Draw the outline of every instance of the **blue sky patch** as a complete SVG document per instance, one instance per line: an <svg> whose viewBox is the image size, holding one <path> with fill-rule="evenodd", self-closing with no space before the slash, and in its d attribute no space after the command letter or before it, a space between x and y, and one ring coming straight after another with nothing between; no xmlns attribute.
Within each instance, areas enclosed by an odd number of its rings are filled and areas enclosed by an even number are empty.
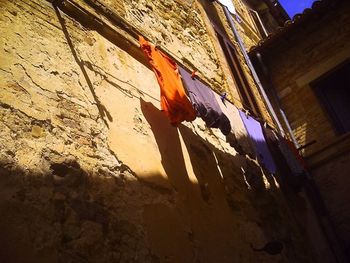
<svg viewBox="0 0 350 263"><path fill-rule="evenodd" d="M291 18L296 14L298 13L302 13L304 9L309 8L313 5L311 4L316 0L279 0L280 3L285 9Z"/></svg>

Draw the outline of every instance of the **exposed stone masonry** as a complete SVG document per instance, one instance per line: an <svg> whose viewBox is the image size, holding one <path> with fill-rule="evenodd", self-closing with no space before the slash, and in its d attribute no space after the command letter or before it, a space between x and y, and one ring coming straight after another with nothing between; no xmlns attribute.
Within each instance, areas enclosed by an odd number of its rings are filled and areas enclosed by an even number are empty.
<svg viewBox="0 0 350 263"><path fill-rule="evenodd" d="M301 226L296 223L275 179L261 168L256 161L235 151L218 131L207 129L201 120L181 125L178 129L172 128L159 109L159 88L153 73L147 67L94 31L87 28L53 8L52 4L44 0L22 1L9 0L0 2L0 212L0 259L4 262L255 262L308 262ZM215 75L211 69L216 62L204 45L197 45L192 35L201 28L198 14L187 9L177 13L174 1L164 1L162 6L155 6L145 16L169 16L169 25L175 19L194 21L192 27L185 28L184 38L189 39L188 46L178 49L198 56L202 72ZM282 255L272 256L251 251L250 243L260 246L273 239L285 241L285 249ZM133 12L145 12L146 3L130 1L121 12L127 17ZM183 28L165 25L149 31L160 37L165 27L174 32L173 39Z"/></svg>

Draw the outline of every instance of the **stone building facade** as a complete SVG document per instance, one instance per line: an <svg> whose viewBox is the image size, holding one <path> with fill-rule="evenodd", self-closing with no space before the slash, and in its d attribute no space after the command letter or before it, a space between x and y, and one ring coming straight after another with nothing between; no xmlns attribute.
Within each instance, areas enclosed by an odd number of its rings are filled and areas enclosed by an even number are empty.
<svg viewBox="0 0 350 263"><path fill-rule="evenodd" d="M201 119L174 128L159 110L159 86L136 41L135 32L141 34L170 54L177 62L193 70L218 93L227 92L229 100L239 108L252 107L264 121L276 128L274 119L247 63L220 4L209 1L176 0L154 1L139 0L123 1L69 0L65 1L25 0L0 1L0 134L0 262L317 262L320 258L332 262L332 254L305 195L282 191L278 180L269 174L251 157L239 153L227 143L223 135L215 129L207 129ZM242 20L234 22L246 47L258 45L260 35L247 7L239 0L234 0L237 11ZM218 37L218 33L227 39L233 47L251 96L257 105L246 105ZM252 250L251 246L260 247L272 240L282 240L285 246L281 255L273 256Z"/></svg>
<svg viewBox="0 0 350 263"><path fill-rule="evenodd" d="M285 27L252 49L250 54L255 63L256 69L260 71L260 75L264 82L266 89L278 112L282 109L292 129L292 134L299 146L308 146L301 150L327 209L319 215L330 220L332 226L329 235L339 246L349 261L350 229L350 197L348 193L350 160L350 143L349 130L346 126L350 119L350 98L348 73L341 75L337 72L345 71L349 72L350 44L350 5L348 1L316 1L311 9L305 10L303 14L296 15L293 21L289 21ZM338 101L332 98L340 93ZM328 92L324 97L321 88ZM283 121L283 116L279 113L279 118ZM338 121L344 128L339 128ZM338 108L329 109L334 106Z"/></svg>

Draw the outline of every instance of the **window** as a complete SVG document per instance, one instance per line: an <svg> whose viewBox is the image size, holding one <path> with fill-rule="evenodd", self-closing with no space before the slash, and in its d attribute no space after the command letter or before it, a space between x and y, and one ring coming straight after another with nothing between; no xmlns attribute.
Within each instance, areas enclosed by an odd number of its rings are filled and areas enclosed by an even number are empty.
<svg viewBox="0 0 350 263"><path fill-rule="evenodd" d="M311 83L311 87L312 86L323 107L327 113L331 120L336 130L340 134L350 132L350 61L348 60L324 75L315 81Z"/></svg>
<svg viewBox="0 0 350 263"><path fill-rule="evenodd" d="M224 35L218 32L220 31L214 26L219 42L228 63L242 101L245 108L249 110L256 115L259 116L260 114L259 109L255 97L250 88L249 83L246 77L239 60L234 47Z"/></svg>

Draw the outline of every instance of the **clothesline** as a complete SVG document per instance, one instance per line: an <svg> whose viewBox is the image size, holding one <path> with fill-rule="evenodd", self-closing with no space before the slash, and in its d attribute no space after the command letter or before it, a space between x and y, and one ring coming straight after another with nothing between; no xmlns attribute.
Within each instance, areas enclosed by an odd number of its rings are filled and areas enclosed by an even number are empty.
<svg viewBox="0 0 350 263"><path fill-rule="evenodd" d="M249 116L241 111L241 113L239 113L246 129L251 140L255 145L255 153L257 157L263 166L273 173L276 168L272 162L269 150L265 140L268 139L266 135L263 134L263 130L264 126L261 122ZM296 148L295 150L291 143L291 148L286 154L282 153L287 151L284 148L277 158L278 161L279 156L285 155L285 160L291 158L289 166L292 171L293 175L299 175L300 171L305 172L305 168L300 169L300 165L303 165L295 158L303 158L298 155ZM102 20L85 10L81 8L72 13L77 13L77 12L84 16L84 18L93 18L97 24L98 22L100 27L104 25L110 30L112 29L109 25L103 22ZM275 138L281 143L285 143L283 137L279 137L281 138ZM126 41L129 43L134 43L124 36ZM231 107L239 108L232 103L230 103ZM188 72L188 68L181 63L178 64L182 65ZM121 34L116 30L114 30L115 34ZM60 0L60 4L66 1L64 0ZM255 121L257 123L253 125L251 123ZM208 83L202 80L200 80L206 84ZM76 4L74 8L78 8ZM208 87L213 93L214 91ZM298 167L294 167L296 163ZM279 134L276 132L275 136ZM293 153L294 150L297 153ZM89 1L91 0L84 0ZM260 123L260 125L257 124ZM259 127L259 129L256 128Z"/></svg>
<svg viewBox="0 0 350 263"><path fill-rule="evenodd" d="M199 117L203 120L208 128L218 128L226 137L228 143L242 154L241 148L245 154L252 153L266 170L272 174L276 174L278 168L272 155L271 150L277 147L281 140L272 131L268 132L268 128L264 127L258 121L239 110L233 104L229 104L236 110L227 109L225 114L222 108L218 103L218 99L210 87L203 83L185 69L178 65L165 54L141 36L139 37L140 46L149 62L156 76L161 92L161 108L172 124L176 126L185 121L191 122ZM283 154L289 158L292 156L288 164L295 175L301 175L304 171L300 161L293 157L293 153L285 146L279 156ZM242 135L237 137L237 119L233 116L235 110L245 128L245 133L250 140L253 152L250 147L243 149L246 144L242 142ZM273 144L269 146L266 140L268 133L272 136ZM190 100L185 96L185 88L188 92ZM229 140L232 134L236 138L232 141ZM293 148L296 153L297 155L297 150ZM230 120L228 116L232 116ZM290 147L294 147L292 143Z"/></svg>
<svg viewBox="0 0 350 263"><path fill-rule="evenodd" d="M102 12L103 16L105 17L124 31L130 35L134 40L132 41L124 36L127 41L134 45L138 45L138 41L133 41L137 40L140 35L145 36L146 41L150 39L147 35L149 35L142 30L139 30L134 24L127 21L102 4L99 0L84 0L88 5L92 7L98 12ZM99 24L103 24L107 25L103 20L87 10L75 2L71 0L58 0L54 3L59 7L64 9L68 3L70 7L77 9L90 17ZM183 63L181 58L166 48L158 45L157 48L166 54L171 58L179 65L186 69L187 71L192 72L194 68L201 75L196 77L207 85L210 86L217 86L203 79L203 73L193 66L191 70L189 67ZM258 121L266 126L267 122L248 110L249 106L246 105L236 98L232 97L233 100L241 104L243 108L239 107L229 99L225 98L228 102L234 105L235 107L252 116ZM115 29L110 28L110 29L115 31ZM275 130L272 126L269 127ZM212 90L219 95L216 91Z"/></svg>
<svg viewBox="0 0 350 263"><path fill-rule="evenodd" d="M133 22L127 21L122 17L111 10L104 5L98 0L83 0L88 4L97 10L102 12L107 19L111 20L121 27L135 39L138 39L138 36L142 35L145 39L156 44L157 48L166 54L174 60L179 65L191 72L194 70L200 74L199 79L203 82L209 86L218 86L209 80L203 78L204 74L197 68L193 65L191 65L192 69L189 69L189 67L183 63L183 59L179 57L179 56L163 46L159 46L154 39L151 39L145 31L137 27ZM233 104L238 108L246 112L254 117L259 121L265 123L266 121L257 116L252 112L248 110L250 107L241 101L233 97L230 99L226 98L227 101ZM63 0L63 1L68 1L79 7L80 9L84 9L71 0ZM237 103L242 104L243 108L238 107ZM236 102L238 103L231 102L231 99Z"/></svg>

